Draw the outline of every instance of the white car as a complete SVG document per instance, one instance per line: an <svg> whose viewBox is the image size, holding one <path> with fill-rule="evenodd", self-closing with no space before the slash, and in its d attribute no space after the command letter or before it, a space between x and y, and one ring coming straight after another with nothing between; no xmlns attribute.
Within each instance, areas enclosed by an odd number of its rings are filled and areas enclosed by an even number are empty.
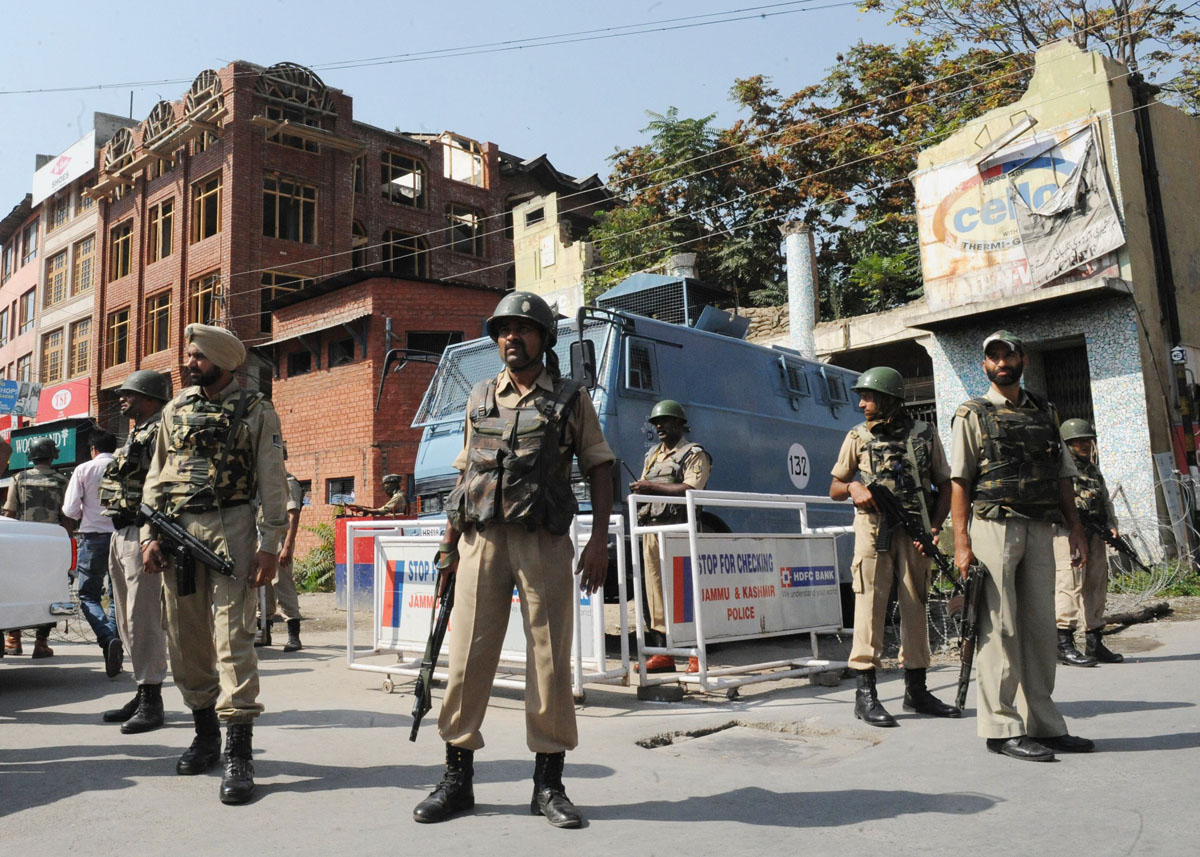
<svg viewBox="0 0 1200 857"><path fill-rule="evenodd" d="M68 573L75 567L76 553L74 541L61 526L54 524L26 522L0 516L0 631L26 629L57 622L59 617L73 613Z"/></svg>

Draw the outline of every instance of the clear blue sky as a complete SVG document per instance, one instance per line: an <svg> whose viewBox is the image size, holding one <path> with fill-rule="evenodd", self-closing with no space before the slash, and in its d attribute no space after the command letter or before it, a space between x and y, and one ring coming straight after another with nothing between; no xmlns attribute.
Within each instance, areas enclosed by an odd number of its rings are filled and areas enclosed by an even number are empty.
<svg viewBox="0 0 1200 857"><path fill-rule="evenodd" d="M821 78L842 50L857 40L899 42L910 33L836 0L809 0L810 10L772 15L804 6L761 8L770 17L588 41L349 68L320 68L325 64L687 18L665 27L712 20L698 16L764 7L773 0L645 0L635 3L534 0L505 3L450 0L443 2L267 2L212 0L185 4L108 6L126 10L119 18L101 5L71 1L47 7L34 3L9 4L4 13L5 46L0 55L0 91L92 86L82 91L0 95L0 217L30 190L36 153L57 154L89 130L93 111L130 115L142 121L156 101L179 99L199 71L239 58L265 65L287 60L313 67L326 83L353 96L355 118L385 128L433 132L450 129L528 158L545 152L560 170L576 175L607 174L606 158L614 149L640 142L647 112L676 107L684 117L717 113L724 123L736 117L727 95L734 78L763 73L787 94ZM99 89L96 84L146 83Z"/></svg>

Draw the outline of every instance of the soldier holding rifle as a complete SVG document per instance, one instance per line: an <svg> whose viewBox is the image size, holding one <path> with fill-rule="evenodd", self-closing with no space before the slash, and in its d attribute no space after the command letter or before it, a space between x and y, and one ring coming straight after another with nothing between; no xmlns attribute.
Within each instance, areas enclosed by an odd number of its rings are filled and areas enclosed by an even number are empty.
<svg viewBox="0 0 1200 857"><path fill-rule="evenodd" d="M1079 666L1093 666L1099 663L1121 663L1123 656L1108 649L1103 643L1104 613L1108 584L1108 563L1105 534L1113 540L1119 539L1115 512L1096 459L1095 432L1087 420L1075 418L1062 423L1061 436L1070 451L1078 472L1073 481L1076 507L1085 525L1088 556L1083 566L1072 566L1066 532L1056 526L1054 545L1056 568L1056 614L1058 634L1058 658L1061 663ZM1085 652L1081 654L1075 646L1075 633L1081 620L1086 634Z"/></svg>
<svg viewBox="0 0 1200 857"><path fill-rule="evenodd" d="M518 291L506 294L486 323L487 332L497 343L505 369L495 378L476 385L468 398L464 448L454 464L463 473L447 501L449 524L439 551L438 569L457 576L449 650L449 678L438 726L446 747L446 770L440 785L413 810L416 822L439 822L473 806L473 753L484 745L481 729L506 630L514 585L518 591L528 651L525 699L528 748L536 754L531 813L544 815L554 827L573 828L582 825L582 815L567 797L562 781L565 752L577 746L577 733L570 671L575 585L571 572L574 552L568 532L577 507L570 480L572 456L589 479L594 522L580 565L580 587L588 593L601 589L607 573L608 520L612 503L611 464L615 457L604 439L590 396L578 383L560 376L554 350L558 322L547 304L536 294Z"/></svg>
<svg viewBox="0 0 1200 857"><path fill-rule="evenodd" d="M253 793L252 723L260 713L258 664L254 646L255 589L274 577L281 540L286 527L286 480L280 422L271 404L260 393L243 390L232 373L245 360L245 346L229 331L206 324L187 325L184 377L193 384L165 406L143 491L144 506L167 518L199 545L192 547L195 592L186 595L174 574L163 577L172 672L186 704L192 711L197 736L177 762L176 772L183 775L203 774L221 758L219 720L227 725L226 759L219 797L224 804L248 802ZM148 522L142 527L143 559L147 573L163 572L167 569L165 534ZM232 576L217 572L211 555L232 562ZM257 525L252 501L257 494L260 503Z"/></svg>
<svg viewBox="0 0 1200 857"><path fill-rule="evenodd" d="M965 579L971 566L979 562L986 570L976 658L978 735L986 739L988 751L1023 760L1052 761L1056 752L1089 752L1095 748L1091 741L1068 734L1066 724L1052 700L1055 668L1052 524L1065 523L1074 564L1086 562L1087 546L1076 510L1071 480L1077 471L1060 442L1057 412L1052 404L1021 388L1020 380L1027 361L1022 340L1002 329L984 339L982 367L992 385L984 396L959 405L953 421L951 465L955 563Z"/></svg>
<svg viewBox="0 0 1200 857"><path fill-rule="evenodd" d="M830 497L835 500L851 499L856 506L853 581L855 595L854 634L849 666L856 674L855 717L873 726L890 727L898 724L877 698L876 671L880 666L885 614L893 579L897 580L901 622L901 645L899 658L905 670L904 710L940 717L961 717L961 711L936 699L926 688L926 673L931 660L926 611L932 564L919 545L879 508L865 482L879 483L888 488L913 519L921 522L924 530L936 536L949 510L949 469L940 440L930 424L912 418L904 408L902 375L888 367L875 367L863 373L853 387L866 420L847 433L833 470ZM938 487L937 502L931 510L929 500L929 486Z"/></svg>

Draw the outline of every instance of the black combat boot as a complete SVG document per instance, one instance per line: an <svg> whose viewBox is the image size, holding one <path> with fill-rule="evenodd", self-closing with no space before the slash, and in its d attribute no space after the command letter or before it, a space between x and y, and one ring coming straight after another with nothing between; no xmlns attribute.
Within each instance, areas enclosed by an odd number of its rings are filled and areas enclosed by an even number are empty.
<svg viewBox="0 0 1200 857"><path fill-rule="evenodd" d="M921 668L905 669L905 682L906 688L903 704L903 710L937 717L958 718L962 716L961 710L954 706L941 702L928 691L926 684L926 668Z"/></svg>
<svg viewBox="0 0 1200 857"><path fill-rule="evenodd" d="M1096 666L1098 662L1095 658L1078 651L1075 645L1073 629L1058 628L1058 661L1064 664L1085 667L1091 667Z"/></svg>
<svg viewBox="0 0 1200 857"><path fill-rule="evenodd" d="M414 820L421 823L431 823L444 821L459 812L473 808L475 803L473 792L473 750L457 747L446 743L446 769L441 781L431 794L416 806L413 813Z"/></svg>
<svg viewBox="0 0 1200 857"><path fill-rule="evenodd" d="M141 698L141 691L140 686L135 694L123 707L105 711L102 715L103 722L110 723L123 723L133 716L139 705Z"/></svg>
<svg viewBox="0 0 1200 857"><path fill-rule="evenodd" d="M537 753L535 758L534 787L531 805L531 814L545 816L551 825L560 828L577 828L582 825L583 817L579 809L575 807L566 794L562 780L565 752L551 754Z"/></svg>
<svg viewBox="0 0 1200 857"><path fill-rule="evenodd" d="M893 727L897 725L896 721L885 709L879 701L876 690L876 674L874 669L856 671L857 683L854 712L855 717L870 725L881 727Z"/></svg>
<svg viewBox="0 0 1200 857"><path fill-rule="evenodd" d="M124 734L135 734L154 730L162 726L164 722L164 712L161 693L161 684L145 684L138 687L138 705L134 714L123 723L120 731Z"/></svg>
<svg viewBox="0 0 1200 857"><path fill-rule="evenodd" d="M1120 663L1124 661L1124 655L1112 651L1105 646L1102 639L1102 631L1098 629L1085 632L1085 649L1086 655L1091 657L1100 663Z"/></svg>
<svg viewBox="0 0 1200 857"><path fill-rule="evenodd" d="M299 636L300 628L300 619L288 619L286 623L288 636L282 650L286 652L300 651L303 647Z"/></svg>
<svg viewBox="0 0 1200 857"><path fill-rule="evenodd" d="M176 769L178 775L197 775L207 772L220 760L221 748L219 721L215 712L215 705L192 711L196 734L191 745L178 760Z"/></svg>
<svg viewBox="0 0 1200 857"><path fill-rule="evenodd" d="M233 805L246 803L250 800L254 789L252 753L252 736L253 724L248 723L232 723L228 725L223 775L220 790L220 799L222 803Z"/></svg>

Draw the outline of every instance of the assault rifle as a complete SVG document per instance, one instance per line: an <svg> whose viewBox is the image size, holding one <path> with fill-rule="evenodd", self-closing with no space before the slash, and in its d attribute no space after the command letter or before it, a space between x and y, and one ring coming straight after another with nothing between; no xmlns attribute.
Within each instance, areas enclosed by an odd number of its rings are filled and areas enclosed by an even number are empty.
<svg viewBox="0 0 1200 857"><path fill-rule="evenodd" d="M1113 536L1110 528L1103 526L1092 516L1084 510L1079 510L1078 513L1085 532L1099 536L1109 547L1132 562L1144 572L1151 573L1151 569L1141 561L1135 550L1124 536Z"/></svg>
<svg viewBox="0 0 1200 857"><path fill-rule="evenodd" d="M436 595L432 609L432 624L431 631L414 690L414 700L412 712L413 721L410 734L410 741L416 741L422 719L432 708L431 692L433 681L433 672L437 663L453 606L456 580L457 575L439 571L436 587ZM435 565L438 558L435 554Z"/></svg>
<svg viewBox="0 0 1200 857"><path fill-rule="evenodd" d="M196 591L195 566L196 560L219 573L229 577L235 577L235 565L233 560L219 555L189 533L173 519L143 503L139 509L137 520L139 526L148 523L157 531L158 537L167 554L173 558L176 575L177 592L179 596L188 596Z"/></svg>
<svg viewBox="0 0 1200 857"><path fill-rule="evenodd" d="M969 569L965 584L960 581L960 575L948 556L939 550L932 536L913 515L908 512L890 489L877 481L866 484L884 520L876 540L876 550L887 550L890 546L892 531L899 526L920 546L922 551L949 580L963 603L959 623L960 640L959 645L961 665L955 705L962 710L965 704L978 633L978 619L982 597L983 582L986 572L982 565L976 564Z"/></svg>

